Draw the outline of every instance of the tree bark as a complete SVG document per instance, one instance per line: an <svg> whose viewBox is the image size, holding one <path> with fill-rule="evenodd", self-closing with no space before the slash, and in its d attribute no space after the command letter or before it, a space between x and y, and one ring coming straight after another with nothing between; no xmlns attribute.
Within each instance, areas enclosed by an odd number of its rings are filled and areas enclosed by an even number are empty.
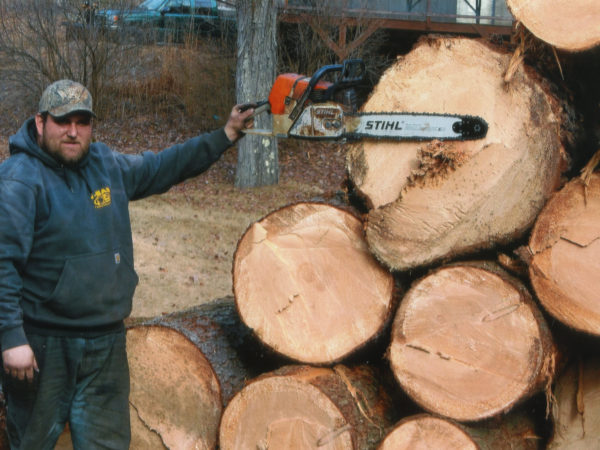
<svg viewBox="0 0 600 450"><path fill-rule="evenodd" d="M506 0L510 11L517 21L521 22L533 35L545 42L566 51L577 52L589 49L600 44L600 3L595 0Z"/></svg>
<svg viewBox="0 0 600 450"><path fill-rule="evenodd" d="M546 310L561 322L579 331L600 335L600 305L598 301L600 289L600 193L600 175L596 173L590 177L587 187L581 179L574 179L551 198L537 219L530 238L529 247L532 257L529 268L530 277L535 291L540 301Z"/></svg>
<svg viewBox="0 0 600 450"><path fill-rule="evenodd" d="M232 449L303 448L368 450L376 447L396 418L396 410L379 381L379 376L367 366L349 367L338 365L331 369L306 366L287 366L253 380L239 394L234 397L223 413L219 434L220 448L224 450Z"/></svg>
<svg viewBox="0 0 600 450"><path fill-rule="evenodd" d="M557 354L552 337L542 316L525 287L495 265L482 263L464 263L441 268L417 281L402 300L393 324L389 355L392 371L403 389L424 409L460 421L475 421L495 416L510 409L523 400L544 389L548 390L554 374Z"/></svg>
<svg viewBox="0 0 600 450"><path fill-rule="evenodd" d="M277 8L274 0L237 0L238 51L238 58L236 76L237 103L254 102L267 99L276 74L277 53L276 48L276 30ZM238 143L238 161L235 185L241 188L278 184L279 171L277 139L269 137L248 134ZM272 129L272 121L269 114L260 114L255 118L254 129Z"/></svg>
<svg viewBox="0 0 600 450"><path fill-rule="evenodd" d="M548 445L548 449L585 449L600 448L600 386L600 358L595 354L576 357L556 381L554 391L555 402L552 414L554 425L554 434Z"/></svg>
<svg viewBox="0 0 600 450"><path fill-rule="evenodd" d="M488 122L489 130L485 139L458 142L444 141L394 143L379 141L365 141L352 146L348 154L347 165L350 180L371 210L367 216L366 237L371 250L378 259L393 270L406 270L442 261L456 256L510 242L523 235L531 226L548 197L558 186L561 173L565 168L565 152L561 141L560 128L563 121L558 99L549 94L546 85L531 71L520 65L508 84L503 79L509 65L510 55L481 41L464 38L423 38L410 53L387 70L362 111L401 111L467 114L480 116Z"/></svg>
<svg viewBox="0 0 600 450"><path fill-rule="evenodd" d="M275 369L283 364L283 359L271 353L267 352L261 342L257 340L251 330L242 323L239 317L233 297L229 296L221 299L216 299L189 309L157 317L142 323L146 325L159 325L173 328L183 334L197 346L210 363L217 376L221 389L223 404L227 405L233 396L242 389L248 380L254 378L267 371Z"/></svg>
<svg viewBox="0 0 600 450"><path fill-rule="evenodd" d="M378 337L391 319L394 296L394 280L390 273L381 267L369 253L363 238L361 221L352 214L339 208L319 203L298 203L273 212L250 227L239 242L234 256L233 285L236 303L242 320L258 337L263 343L277 352L295 361L313 364L330 364L339 361Z"/></svg>

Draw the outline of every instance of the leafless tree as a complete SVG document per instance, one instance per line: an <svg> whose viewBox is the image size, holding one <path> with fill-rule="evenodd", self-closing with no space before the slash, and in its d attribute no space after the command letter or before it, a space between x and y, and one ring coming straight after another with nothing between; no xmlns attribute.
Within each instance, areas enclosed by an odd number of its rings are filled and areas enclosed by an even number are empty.
<svg viewBox="0 0 600 450"><path fill-rule="evenodd" d="M2 76L4 80L11 80L25 87L24 91L36 98L48 83L58 79L67 78L81 82L89 88L101 109L103 87L121 73L127 66L129 60L128 55L136 44L115 39L107 39L102 28L94 24L93 8L99 7L98 2L79 0L0 0L0 57L3 63ZM120 0L111 3L113 7L126 8L129 0Z"/></svg>
<svg viewBox="0 0 600 450"><path fill-rule="evenodd" d="M277 15L276 0L237 0L238 56L236 76L236 93L238 102L246 102L266 99L275 78L277 61L276 42ZM235 183L237 187L251 187L277 184L279 176L278 151L276 138L248 135L238 145L238 162ZM255 128L268 129L272 128L270 115L260 113L255 120Z"/></svg>

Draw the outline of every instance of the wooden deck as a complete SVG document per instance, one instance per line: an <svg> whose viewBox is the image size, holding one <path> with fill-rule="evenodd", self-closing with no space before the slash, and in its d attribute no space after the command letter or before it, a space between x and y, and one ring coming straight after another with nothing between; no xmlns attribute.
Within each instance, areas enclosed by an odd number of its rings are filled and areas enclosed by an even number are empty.
<svg viewBox="0 0 600 450"><path fill-rule="evenodd" d="M454 33L483 36L498 35L507 36L511 34L514 19L507 10L504 0L458 0L454 2L449 0L339 0L325 3L308 0L282 0L280 7L280 20L287 22L315 22L315 17L327 17L331 19L339 19L340 23L351 25L359 23L367 26L376 23L377 28L430 32ZM327 4L330 6L311 6L311 4Z"/></svg>

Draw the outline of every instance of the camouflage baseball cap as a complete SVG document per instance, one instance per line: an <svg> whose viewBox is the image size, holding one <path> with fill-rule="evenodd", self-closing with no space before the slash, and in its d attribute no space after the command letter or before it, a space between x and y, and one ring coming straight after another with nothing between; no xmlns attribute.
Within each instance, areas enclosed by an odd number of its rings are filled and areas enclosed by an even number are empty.
<svg viewBox="0 0 600 450"><path fill-rule="evenodd" d="M65 79L57 81L51 84L44 90L39 103L39 113L46 112L56 118L60 118L75 112L85 112L95 116L92 107L92 97L89 91L81 84L77 82Z"/></svg>

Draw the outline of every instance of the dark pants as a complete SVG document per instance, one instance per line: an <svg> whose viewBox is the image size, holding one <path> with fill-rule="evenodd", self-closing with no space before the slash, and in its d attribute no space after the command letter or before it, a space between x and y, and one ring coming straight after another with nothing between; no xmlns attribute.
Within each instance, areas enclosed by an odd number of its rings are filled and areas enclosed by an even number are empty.
<svg viewBox="0 0 600 450"><path fill-rule="evenodd" d="M130 439L129 404L129 375L125 342L125 331L91 338L27 335L40 369L33 383L15 380L5 376L3 382L7 405L7 427L11 449L31 450L53 449L67 421L69 423L74 449L107 449L124 450L129 448Z"/></svg>

